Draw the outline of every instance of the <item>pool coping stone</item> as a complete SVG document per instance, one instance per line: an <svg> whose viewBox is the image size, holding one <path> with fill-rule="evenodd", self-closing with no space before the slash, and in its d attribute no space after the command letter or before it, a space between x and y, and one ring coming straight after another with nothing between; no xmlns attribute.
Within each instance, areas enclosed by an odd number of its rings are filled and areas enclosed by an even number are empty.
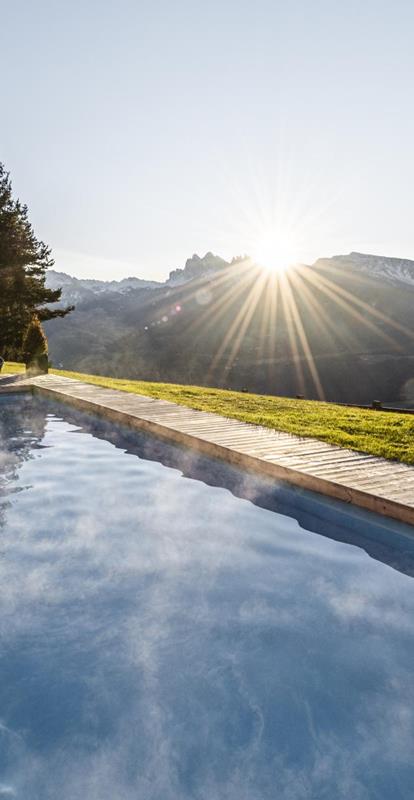
<svg viewBox="0 0 414 800"><path fill-rule="evenodd" d="M106 418L155 435L253 472L327 496L414 526L414 466L331 445L314 438L298 436L224 417L214 413L196 410L167 401L114 389L105 388L61 376L50 374L29 378L24 375L0 375L0 396L18 392L33 392L66 402L82 410L92 411Z"/></svg>

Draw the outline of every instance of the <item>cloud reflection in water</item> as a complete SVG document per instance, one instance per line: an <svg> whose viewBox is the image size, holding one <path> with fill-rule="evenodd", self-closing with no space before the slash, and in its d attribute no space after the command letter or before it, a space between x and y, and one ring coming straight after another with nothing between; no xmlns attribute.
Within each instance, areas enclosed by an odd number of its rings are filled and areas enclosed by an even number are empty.
<svg viewBox="0 0 414 800"><path fill-rule="evenodd" d="M329 506L328 522L320 519L323 536L306 530L304 506L312 497L291 493L190 453L59 407L20 400L13 409L2 401L4 473L9 465L1 522L0 798L119 800L274 800L412 798L414 791L413 748L414 585L411 576L390 567L412 560L412 544L396 536L392 547L383 535L378 561L353 543L359 536L368 550L375 548L366 515L348 525L349 533L341 537L332 525L336 506ZM302 502L300 521L268 509L285 509ZM29 444L21 446L22 414ZM309 526L318 530L314 506Z"/></svg>

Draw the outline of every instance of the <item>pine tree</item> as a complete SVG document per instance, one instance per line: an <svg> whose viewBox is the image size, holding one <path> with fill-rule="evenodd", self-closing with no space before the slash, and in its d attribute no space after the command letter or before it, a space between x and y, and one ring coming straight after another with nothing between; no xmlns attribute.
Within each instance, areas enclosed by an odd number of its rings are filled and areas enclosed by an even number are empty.
<svg viewBox="0 0 414 800"><path fill-rule="evenodd" d="M28 218L28 207L13 199L10 179L4 165L0 163L0 354L12 359L20 359L23 354L23 340L27 329L34 317L42 321L64 316L73 310L73 306L51 310L46 304L55 303L61 299L61 290L50 290L45 287L46 270L54 264L49 247L37 239Z"/></svg>

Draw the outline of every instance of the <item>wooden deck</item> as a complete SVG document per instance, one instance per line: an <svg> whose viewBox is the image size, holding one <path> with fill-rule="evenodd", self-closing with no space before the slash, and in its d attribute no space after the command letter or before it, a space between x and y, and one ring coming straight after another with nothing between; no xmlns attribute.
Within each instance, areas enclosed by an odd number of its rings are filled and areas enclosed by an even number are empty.
<svg viewBox="0 0 414 800"><path fill-rule="evenodd" d="M414 467L330 445L315 439L300 437L227 418L211 413L198 411L166 401L120 391L107 389L54 375L49 375L27 380L19 376L0 376L0 393L34 390L84 409L147 431L240 466L356 505L410 524L414 525Z"/></svg>

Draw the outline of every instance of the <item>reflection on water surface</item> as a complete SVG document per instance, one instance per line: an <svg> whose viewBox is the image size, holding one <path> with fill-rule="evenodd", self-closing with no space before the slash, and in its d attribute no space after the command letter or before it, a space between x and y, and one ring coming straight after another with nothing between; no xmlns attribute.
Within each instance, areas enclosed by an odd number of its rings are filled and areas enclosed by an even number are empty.
<svg viewBox="0 0 414 800"><path fill-rule="evenodd" d="M392 526L370 515L342 513L340 504L322 503L316 496L275 487L218 463L61 407L21 398L0 401L2 501L0 523L1 660L0 665L0 796L29 800L131 800L266 800L410 798L414 797L413 732L414 583L411 578L414 547L401 526Z"/></svg>

